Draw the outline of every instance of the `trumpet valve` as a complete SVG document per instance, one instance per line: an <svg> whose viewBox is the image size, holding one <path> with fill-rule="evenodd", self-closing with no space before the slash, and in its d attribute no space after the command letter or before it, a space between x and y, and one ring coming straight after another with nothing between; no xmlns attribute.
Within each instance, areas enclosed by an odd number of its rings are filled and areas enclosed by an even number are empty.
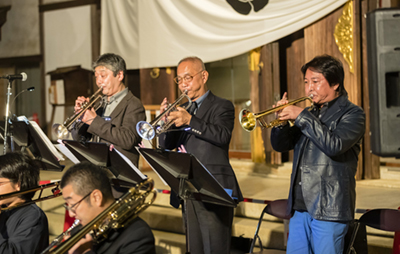
<svg viewBox="0 0 400 254"><path fill-rule="evenodd" d="M268 124L266 122L263 118L259 118L258 121L259 123L262 128L263 129L268 128Z"/></svg>

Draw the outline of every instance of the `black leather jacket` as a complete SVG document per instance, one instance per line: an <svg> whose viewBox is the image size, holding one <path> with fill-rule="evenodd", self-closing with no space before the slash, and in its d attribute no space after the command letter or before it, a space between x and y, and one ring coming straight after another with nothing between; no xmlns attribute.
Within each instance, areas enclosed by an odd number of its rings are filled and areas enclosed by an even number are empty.
<svg viewBox="0 0 400 254"><path fill-rule="evenodd" d="M301 183L304 200L308 213L315 219L333 221L348 221L354 219L355 201L355 178L361 141L365 131L365 115L362 109L350 102L346 96L340 96L327 110L320 120L305 108L296 119L294 127L285 126L281 128L274 128L271 133L271 144L276 151L283 152L294 149L293 168L292 172L287 214L292 213L294 182L296 172L301 172Z"/></svg>

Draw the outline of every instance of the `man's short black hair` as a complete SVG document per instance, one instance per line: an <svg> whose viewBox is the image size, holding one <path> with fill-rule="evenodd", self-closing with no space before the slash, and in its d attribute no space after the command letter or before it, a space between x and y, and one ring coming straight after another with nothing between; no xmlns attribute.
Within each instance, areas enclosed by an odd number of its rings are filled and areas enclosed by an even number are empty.
<svg viewBox="0 0 400 254"><path fill-rule="evenodd" d="M121 83L124 83L126 72L126 64L124 59L120 56L116 54L110 53L106 53L102 55L93 63L92 67L94 71L97 66L103 66L112 71L114 75L114 77L121 71L123 71L124 77L124 78Z"/></svg>
<svg viewBox="0 0 400 254"><path fill-rule="evenodd" d="M339 84L337 91L340 95L347 95L347 92L344 87L344 70L341 61L329 55L320 55L322 56L317 56L306 64L302 66L301 70L304 78L307 70L308 69L312 70L310 71L321 73L325 78L328 82L330 86L335 86L333 85Z"/></svg>
<svg viewBox="0 0 400 254"><path fill-rule="evenodd" d="M83 163L76 164L67 170L62 177L60 186L63 188L68 185L72 185L74 192L80 196L84 196L96 189L100 190L105 200L114 200L111 187L110 181L105 170L104 169L89 162L81 162Z"/></svg>
<svg viewBox="0 0 400 254"><path fill-rule="evenodd" d="M9 179L13 184L20 183L20 191L24 190L31 189L39 185L40 173L40 169L34 164L33 160L19 152L15 152L13 153L8 153L4 155L0 156L0 177ZM24 200L31 200L36 192L26 193L19 197Z"/></svg>

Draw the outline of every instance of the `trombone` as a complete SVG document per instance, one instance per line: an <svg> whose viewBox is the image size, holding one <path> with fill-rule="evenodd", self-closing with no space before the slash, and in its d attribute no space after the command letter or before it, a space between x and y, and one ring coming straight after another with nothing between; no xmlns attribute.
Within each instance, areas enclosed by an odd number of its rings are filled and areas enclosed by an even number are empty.
<svg viewBox="0 0 400 254"><path fill-rule="evenodd" d="M62 194L59 188L60 182L61 181L57 181L57 182L41 185L30 189L19 191L9 193L2 195L0 195L0 200L1 200L33 192L40 191L38 198L30 200L30 201L22 203L17 204L13 206L9 206L4 208L0 208L0 211L4 211L25 206L31 204L55 198L62 195ZM48 188L54 188L50 191L52 191L52 195L44 196L42 198L43 190Z"/></svg>
<svg viewBox="0 0 400 254"><path fill-rule="evenodd" d="M309 96L307 96L296 99L291 101L286 104L275 107L258 113L254 113L246 109L241 110L240 114L239 115L239 120L241 125L243 129L249 132L253 131L255 129L257 121L258 121L262 128L269 128L278 126L282 125L285 121L285 120L276 119L268 123L263 119L264 116L277 112L290 105L293 105L303 101L308 100L312 103L311 104L310 111L313 107L313 96L312 94Z"/></svg>
<svg viewBox="0 0 400 254"><path fill-rule="evenodd" d="M188 106L184 107L185 110L189 108L192 104L191 100L187 94L187 90L185 90L177 100L168 106L168 107L164 112L157 116L154 120L149 123L145 121L141 121L137 123L136 128L137 131L141 138L148 140L152 140L154 137L159 135L167 131L175 123L172 121L168 121L165 123L161 123L162 121L161 120L164 116L170 112L177 110L175 109L179 106L178 104L185 98L187 98L188 102Z"/></svg>

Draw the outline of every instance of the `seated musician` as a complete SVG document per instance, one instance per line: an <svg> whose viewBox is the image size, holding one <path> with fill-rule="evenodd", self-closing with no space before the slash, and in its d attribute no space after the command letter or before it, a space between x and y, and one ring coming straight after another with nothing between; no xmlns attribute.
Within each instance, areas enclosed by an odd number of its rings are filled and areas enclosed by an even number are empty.
<svg viewBox="0 0 400 254"><path fill-rule="evenodd" d="M7 254L40 253L47 247L49 240L48 222L45 214L35 203L27 204L33 197L35 193L32 192L0 200L0 204L2 208L0 216L0 254ZM0 195L34 188L38 186L39 180L39 168L34 165L32 160L20 153L10 153L0 156Z"/></svg>
<svg viewBox="0 0 400 254"><path fill-rule="evenodd" d="M102 86L103 102L102 106L98 109L87 109L81 118L81 122L75 125L72 131L73 139L83 142L89 141L106 143L114 145L116 149L126 156L136 167L138 164L139 154L135 148L141 140L140 136L136 133L136 124L140 121L145 120L145 110L140 100L131 93L124 83L126 72L126 67L124 59L118 55L108 53L100 56L93 64L94 74L96 79L96 83L100 90ZM76 100L74 108L76 112L80 111L83 103L90 100L80 95Z"/></svg>
<svg viewBox="0 0 400 254"><path fill-rule="evenodd" d="M66 171L61 180L61 186L66 209L69 211L70 216L80 220L81 225L84 226L91 222L93 219L107 208L115 201L113 197L110 182L105 171L101 168L90 163L84 162L75 165ZM82 239L77 242L69 251L69 253L96 253L100 254L107 253L120 254L124 253L145 254L155 254L154 237L150 228L147 223L137 216L132 222L120 229L113 231L102 241L98 243L94 242L90 234L88 234Z"/></svg>

